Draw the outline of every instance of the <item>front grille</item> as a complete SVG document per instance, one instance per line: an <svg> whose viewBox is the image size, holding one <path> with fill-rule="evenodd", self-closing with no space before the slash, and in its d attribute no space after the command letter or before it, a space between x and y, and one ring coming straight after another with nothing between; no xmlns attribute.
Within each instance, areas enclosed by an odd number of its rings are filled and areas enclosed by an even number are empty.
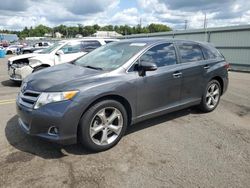
<svg viewBox="0 0 250 188"><path fill-rule="evenodd" d="M20 92L19 99L19 103L24 106L29 108L33 108L33 107L37 100L40 94L40 92L33 91L27 90L23 92Z"/></svg>

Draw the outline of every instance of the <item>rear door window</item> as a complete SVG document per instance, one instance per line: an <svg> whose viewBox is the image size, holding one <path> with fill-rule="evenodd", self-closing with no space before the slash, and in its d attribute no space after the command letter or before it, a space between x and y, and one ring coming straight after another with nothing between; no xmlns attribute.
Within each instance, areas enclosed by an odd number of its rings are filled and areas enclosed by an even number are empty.
<svg viewBox="0 0 250 188"><path fill-rule="evenodd" d="M162 67L164 66L176 64L176 58L175 49L173 45L174 44L168 43L164 43L166 44L161 44L153 47L146 52L141 56L140 61L145 61L154 62L157 66L158 67Z"/></svg>
<svg viewBox="0 0 250 188"><path fill-rule="evenodd" d="M82 41L83 49L83 51L89 52L101 46L100 42L98 41L93 41L95 40L91 41Z"/></svg>
<svg viewBox="0 0 250 188"><path fill-rule="evenodd" d="M184 44L178 44L178 46L182 63L198 61L204 60L203 54L199 45L193 44L188 44L182 43Z"/></svg>
<svg viewBox="0 0 250 188"><path fill-rule="evenodd" d="M71 42L67 44L60 49L61 50L65 53L63 54L68 54L81 52L82 50L82 46L80 42Z"/></svg>

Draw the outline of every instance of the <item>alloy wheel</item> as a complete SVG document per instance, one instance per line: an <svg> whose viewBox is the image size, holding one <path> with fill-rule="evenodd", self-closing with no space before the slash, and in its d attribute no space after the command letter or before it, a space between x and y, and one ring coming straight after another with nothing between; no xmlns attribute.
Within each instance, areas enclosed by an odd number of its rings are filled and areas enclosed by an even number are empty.
<svg viewBox="0 0 250 188"><path fill-rule="evenodd" d="M206 104L209 109L210 109L214 108L217 104L219 100L220 90L219 86L217 85L219 84L213 83L208 87L206 95Z"/></svg>
<svg viewBox="0 0 250 188"><path fill-rule="evenodd" d="M91 122L89 134L90 134L90 137L95 144L103 146L106 145L113 143L118 137L121 133L123 125L123 118L122 114L117 108L111 107L106 107L97 112L94 116Z"/></svg>

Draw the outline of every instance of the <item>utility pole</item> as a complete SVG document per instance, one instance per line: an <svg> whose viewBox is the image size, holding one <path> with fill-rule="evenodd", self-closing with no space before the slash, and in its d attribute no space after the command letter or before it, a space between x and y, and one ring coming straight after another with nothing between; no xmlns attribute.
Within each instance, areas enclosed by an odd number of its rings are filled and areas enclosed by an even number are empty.
<svg viewBox="0 0 250 188"><path fill-rule="evenodd" d="M140 16L139 23L139 33L141 33L142 21L141 17Z"/></svg>
<svg viewBox="0 0 250 188"><path fill-rule="evenodd" d="M207 18L206 13L205 11L204 18L204 29L206 29L207 25Z"/></svg>
<svg viewBox="0 0 250 188"><path fill-rule="evenodd" d="M185 20L185 30L187 30L187 28L188 20Z"/></svg>
<svg viewBox="0 0 250 188"><path fill-rule="evenodd" d="M206 43L207 39L207 16L205 11L204 20L204 33L205 31L204 40Z"/></svg>

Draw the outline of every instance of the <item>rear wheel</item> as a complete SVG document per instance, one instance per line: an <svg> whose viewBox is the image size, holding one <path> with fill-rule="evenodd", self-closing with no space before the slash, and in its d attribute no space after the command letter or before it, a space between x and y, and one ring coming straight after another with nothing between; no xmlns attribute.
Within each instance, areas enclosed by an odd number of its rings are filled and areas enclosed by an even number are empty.
<svg viewBox="0 0 250 188"><path fill-rule="evenodd" d="M204 93L203 96L200 106L200 109L205 112L209 112L214 110L217 106L218 105L220 100L221 88L220 83L216 80L211 80L208 84Z"/></svg>
<svg viewBox="0 0 250 188"><path fill-rule="evenodd" d="M9 50L5 53L8 55L14 54L13 53L13 52Z"/></svg>
<svg viewBox="0 0 250 188"><path fill-rule="evenodd" d="M97 152L103 151L108 149L112 147L117 144L124 134L126 129L128 120L127 119L127 114L125 109L123 105L116 101L112 100L105 100L95 104L91 107L87 111L83 116L80 121L78 134L80 143L85 147L90 150Z"/></svg>

